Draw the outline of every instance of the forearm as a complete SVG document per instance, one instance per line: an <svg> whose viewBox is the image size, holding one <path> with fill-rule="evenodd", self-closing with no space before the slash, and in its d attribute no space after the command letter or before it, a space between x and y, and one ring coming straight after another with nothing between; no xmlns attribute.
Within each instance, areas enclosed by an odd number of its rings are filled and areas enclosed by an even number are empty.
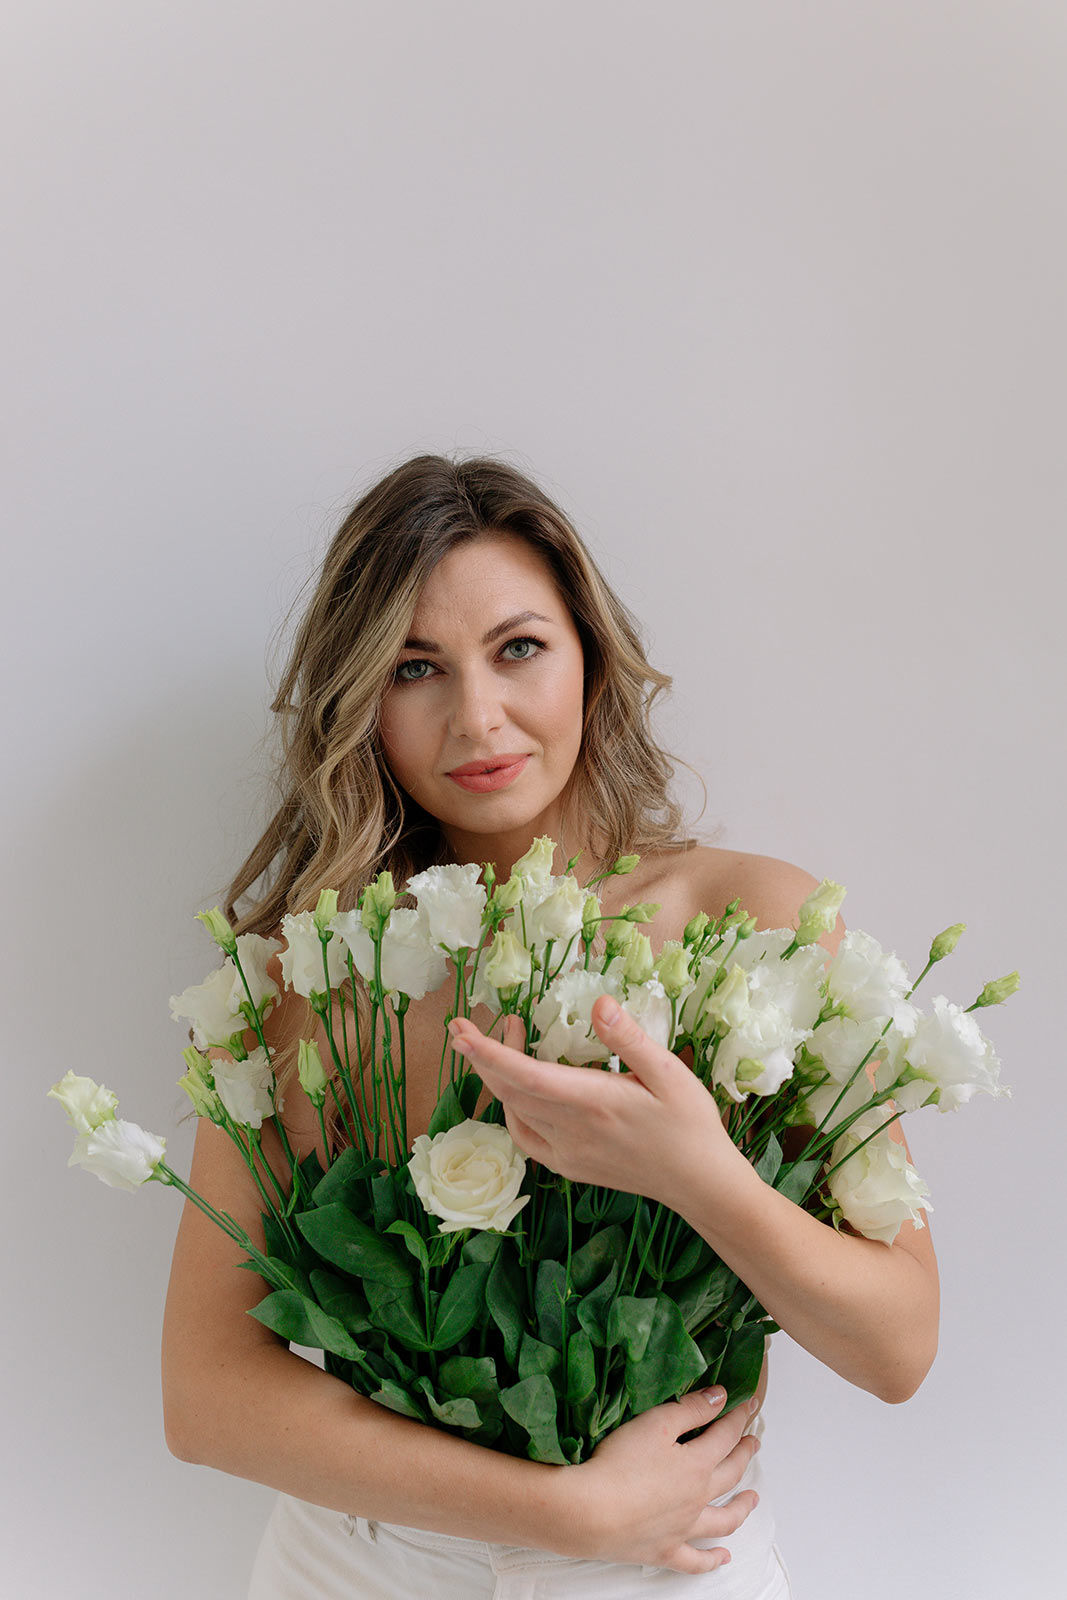
<svg viewBox="0 0 1067 1600"><path fill-rule="evenodd" d="M278 1344L263 1346L197 1374L195 1388L180 1396L180 1380L172 1377L167 1432L172 1449L183 1458L245 1477L337 1511L494 1542L555 1549L568 1555L582 1535L573 1486L564 1486L575 1470L506 1456L389 1411Z"/></svg>
<svg viewBox="0 0 1067 1600"><path fill-rule="evenodd" d="M749 1288L777 1323L808 1351L850 1381L888 1401L905 1400L917 1388L933 1360L937 1345L938 1293L936 1276L905 1248L834 1231L763 1182L739 1150L731 1145L716 1153L716 1161L695 1166L690 1179L670 1201Z"/></svg>

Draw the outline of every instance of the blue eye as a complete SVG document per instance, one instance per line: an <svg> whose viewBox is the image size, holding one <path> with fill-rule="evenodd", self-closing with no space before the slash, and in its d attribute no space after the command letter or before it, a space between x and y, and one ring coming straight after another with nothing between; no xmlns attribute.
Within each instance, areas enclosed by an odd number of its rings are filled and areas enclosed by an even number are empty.
<svg viewBox="0 0 1067 1600"><path fill-rule="evenodd" d="M395 670L394 681L401 684L412 684L428 680L436 670L433 663L425 658L412 658L399 664ZM517 646L531 647L519 655L508 655L504 659L515 664L530 661L547 647L544 641L533 636L519 636L510 640L503 646L501 652L510 651ZM419 671L410 676L410 670L417 668L432 669L428 671Z"/></svg>

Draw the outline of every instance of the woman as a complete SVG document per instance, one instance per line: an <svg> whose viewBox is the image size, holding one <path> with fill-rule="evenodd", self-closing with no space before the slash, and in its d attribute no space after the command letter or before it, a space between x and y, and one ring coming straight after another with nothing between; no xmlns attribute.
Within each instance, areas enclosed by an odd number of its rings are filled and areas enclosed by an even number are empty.
<svg viewBox="0 0 1067 1600"><path fill-rule="evenodd" d="M684 836L667 786L673 769L648 732L647 707L668 681L647 664L635 629L564 516L529 480L492 459L457 463L426 455L399 467L355 505L333 541L274 706L284 719L286 788L281 808L232 885L230 901L252 896L237 931L275 932L284 913L313 907L322 886L341 887L343 906L382 867L399 883L434 862L493 862L500 879L540 834L559 840L556 872L575 854L582 883L621 853L641 854L636 874L600 886L605 914L640 900L660 905L649 930L654 946L680 933L697 910L719 915L736 895L763 927L788 924L816 880L781 861L702 846ZM334 1600L334 1596L703 1595L769 1600L789 1592L757 1481L755 1401L720 1418L722 1391L659 1406L612 1432L583 1465L554 1467L505 1456L387 1411L298 1357L246 1312L263 1294L228 1239L187 1205L177 1243L163 1339L167 1439L174 1453L284 1490L252 1579L255 1600ZM519 1148L566 1175L663 1199L697 1227L786 1331L845 1377L890 1401L905 1399L920 1382L936 1350L937 1280L929 1233L905 1226L892 1247L828 1228L764 1185L725 1135L713 1102L685 1065L598 1001L596 1030L632 1070L619 1076L535 1063L484 1033L488 1012L455 1026L454 1040L502 1102ZM407 1063L409 1137L425 1130L434 1104L449 984L410 1009ZM257 1238L260 1208L230 1141L202 1122L191 1183ZM291 1075L295 1041L309 1020L303 1004L289 998L269 1019L281 1061L289 1061L283 1116L294 1147L318 1146L317 1118Z"/></svg>

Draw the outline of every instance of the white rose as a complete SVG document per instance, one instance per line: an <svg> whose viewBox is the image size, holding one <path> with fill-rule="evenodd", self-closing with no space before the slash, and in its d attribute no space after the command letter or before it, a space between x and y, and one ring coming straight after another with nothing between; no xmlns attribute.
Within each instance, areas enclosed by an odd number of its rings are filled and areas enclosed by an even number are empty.
<svg viewBox="0 0 1067 1600"><path fill-rule="evenodd" d="M518 1194L525 1175L526 1163L506 1127L469 1120L433 1136L419 1135L415 1140L409 1165L415 1189L426 1211L442 1220L438 1231L444 1233L467 1229L505 1231L531 1196Z"/></svg>
<svg viewBox="0 0 1067 1600"><path fill-rule="evenodd" d="M324 974L323 949L313 911L285 915L282 920L282 931L287 943L280 956L283 979L286 985L306 999L314 992L321 993L328 988L333 991L347 979L347 966L345 949L336 937L326 944L326 970Z"/></svg>
<svg viewBox="0 0 1067 1600"><path fill-rule="evenodd" d="M429 921L423 909L393 908L382 936L381 970L383 988L389 993L402 993L412 1000L421 1000L426 993L439 987L447 975L447 959L431 942ZM374 942L358 911L350 911L333 916L330 926L351 952L355 968L368 981L373 978L375 969Z"/></svg>
<svg viewBox="0 0 1067 1600"><path fill-rule="evenodd" d="M270 1095L273 1080L268 1055L262 1047L258 1047L242 1061L217 1059L212 1062L215 1089L226 1110L235 1123L257 1129L261 1127L263 1118L273 1115L274 1109Z"/></svg>
<svg viewBox="0 0 1067 1600"><path fill-rule="evenodd" d="M477 947L481 939L481 922L486 903L486 888L479 880L480 867L476 864L451 864L432 867L410 878L407 888L418 897L419 907L427 914L432 944L449 951Z"/></svg>
<svg viewBox="0 0 1067 1600"><path fill-rule="evenodd" d="M234 994L235 979L239 982L233 962L228 957L223 965L207 977L203 983L189 987L180 995L170 997L170 1009L174 1020L184 1018L191 1022L194 1042L200 1051L215 1046L227 1047L234 1036L243 1034L248 1025L239 1010L239 1003Z"/></svg>
<svg viewBox="0 0 1067 1600"><path fill-rule="evenodd" d="M134 1123L118 1119L111 1119L101 1124L92 1131L78 1136L67 1166L80 1165L110 1186L127 1190L136 1189L154 1176L164 1154L166 1140L151 1134Z"/></svg>
<svg viewBox="0 0 1067 1600"><path fill-rule="evenodd" d="M64 1077L47 1092L48 1096L58 1100L66 1112L71 1124L79 1134L88 1134L104 1123L114 1118L118 1099L113 1093L90 1078L75 1075L73 1070L68 1070Z"/></svg>
<svg viewBox="0 0 1067 1600"><path fill-rule="evenodd" d="M602 994L610 994L623 1003L622 986L616 978L580 968L558 976L533 1008L532 1021L542 1036L532 1051L541 1060L564 1061L577 1066L595 1060L606 1061L612 1053L593 1031L591 1013L595 1000Z"/></svg>
<svg viewBox="0 0 1067 1600"><path fill-rule="evenodd" d="M827 984L831 998L843 1007L846 1015L859 1022L891 1019L899 1026L906 1026L908 1015L914 1011L906 999L911 983L905 964L893 953L885 953L877 940L860 930L850 930L845 933L827 970Z"/></svg>
<svg viewBox="0 0 1067 1600"><path fill-rule="evenodd" d="M830 1163L844 1162L828 1179L829 1190L842 1215L860 1234L892 1245L902 1223L910 1219L917 1228L925 1227L921 1210L933 1210L926 1197L930 1192L908 1160L902 1143L892 1138L884 1127L858 1151L857 1146L891 1114L883 1108L859 1119L833 1146Z"/></svg>
<svg viewBox="0 0 1067 1600"><path fill-rule="evenodd" d="M894 1075L885 1085L889 1088L904 1063L917 1077L893 1091L897 1107L908 1111L924 1103L936 1092L938 1109L943 1112L954 1110L980 1092L997 1097L1010 1097L1010 1090L999 1083L1000 1062L991 1043L981 1032L973 1015L939 995L933 999L934 1015L920 1015L911 1036L897 1042L890 1058ZM888 1068L883 1068L880 1079L887 1075Z"/></svg>

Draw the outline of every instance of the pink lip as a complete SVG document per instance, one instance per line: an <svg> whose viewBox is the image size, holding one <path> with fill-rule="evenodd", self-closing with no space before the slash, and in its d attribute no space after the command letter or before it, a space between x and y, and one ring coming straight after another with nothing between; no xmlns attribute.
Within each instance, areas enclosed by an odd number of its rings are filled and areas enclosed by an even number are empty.
<svg viewBox="0 0 1067 1600"><path fill-rule="evenodd" d="M448 776L469 792L481 793L496 790L507 786L519 776L529 759L528 754L515 757L506 757L507 764L497 766L492 770L486 770L485 763L471 763L450 772Z"/></svg>

